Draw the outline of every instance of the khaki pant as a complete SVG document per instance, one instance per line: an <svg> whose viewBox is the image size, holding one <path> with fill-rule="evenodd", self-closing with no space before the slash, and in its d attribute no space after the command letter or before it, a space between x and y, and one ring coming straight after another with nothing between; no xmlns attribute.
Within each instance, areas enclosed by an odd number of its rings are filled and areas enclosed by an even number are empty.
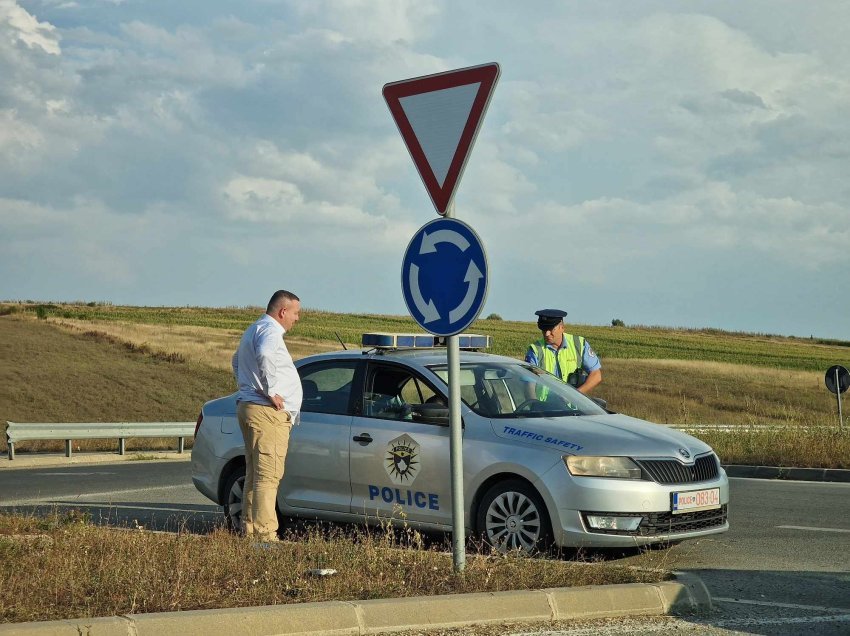
<svg viewBox="0 0 850 636"><path fill-rule="evenodd" d="M292 423L287 411L277 411L274 407L240 401L237 407L237 416L246 447L246 474L243 492L242 527L247 536L252 536L264 541L277 541L278 523L275 506L280 481L284 473L284 466Z"/></svg>

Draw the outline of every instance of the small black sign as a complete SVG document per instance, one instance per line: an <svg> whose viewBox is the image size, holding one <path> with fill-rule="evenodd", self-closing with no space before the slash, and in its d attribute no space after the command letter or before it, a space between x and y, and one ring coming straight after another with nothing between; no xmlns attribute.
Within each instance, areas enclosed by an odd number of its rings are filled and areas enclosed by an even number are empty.
<svg viewBox="0 0 850 636"><path fill-rule="evenodd" d="M825 377L825 383L828 390L834 394L843 393L850 387L850 372L844 367L840 365L834 365L827 370Z"/></svg>

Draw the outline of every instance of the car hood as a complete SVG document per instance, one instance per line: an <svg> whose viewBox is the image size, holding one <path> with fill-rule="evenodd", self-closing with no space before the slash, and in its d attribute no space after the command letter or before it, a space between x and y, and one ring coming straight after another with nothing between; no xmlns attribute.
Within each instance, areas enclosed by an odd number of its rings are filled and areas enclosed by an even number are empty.
<svg viewBox="0 0 850 636"><path fill-rule="evenodd" d="M517 443L523 443L551 449L558 452L569 454L641 457L673 457L680 458L679 449L686 449L691 457L710 451L711 447L700 440L677 430L621 414L606 414L594 416L574 416L549 418L499 419L490 420L495 436Z"/></svg>

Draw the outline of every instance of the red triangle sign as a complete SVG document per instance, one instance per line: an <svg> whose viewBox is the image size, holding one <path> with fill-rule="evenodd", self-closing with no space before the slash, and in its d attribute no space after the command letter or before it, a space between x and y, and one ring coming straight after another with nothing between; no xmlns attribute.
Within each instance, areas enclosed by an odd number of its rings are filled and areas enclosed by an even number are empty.
<svg viewBox="0 0 850 636"><path fill-rule="evenodd" d="M492 63L389 83L383 87L383 95L426 188L438 213L444 216L452 200L500 73L499 64Z"/></svg>

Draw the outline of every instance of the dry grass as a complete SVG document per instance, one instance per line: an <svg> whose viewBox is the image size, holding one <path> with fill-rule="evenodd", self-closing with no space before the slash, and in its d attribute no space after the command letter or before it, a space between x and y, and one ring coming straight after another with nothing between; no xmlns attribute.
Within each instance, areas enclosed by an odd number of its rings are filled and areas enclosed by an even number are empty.
<svg viewBox="0 0 850 636"><path fill-rule="evenodd" d="M608 400L614 410L660 423L681 424L707 423L746 424L779 422L797 425L832 425L835 421L833 396L824 389L822 373L812 371L788 370L710 361L619 359L604 360L605 380L595 394ZM52 319L47 321L73 333L96 333L105 335L117 342L127 343L160 357L177 356L191 363L208 365L226 372L230 372L230 360L242 332L208 327L177 325L150 325L131 322ZM286 340L294 358L340 348L333 343L291 337Z"/></svg>
<svg viewBox="0 0 850 636"><path fill-rule="evenodd" d="M243 331L238 330L186 325L152 325L128 322L79 320L55 318L50 318L46 321L67 332L75 334L94 332L108 336L119 342L130 343L145 350L162 355L177 354L187 361L207 365L230 373L232 356L238 345ZM321 352L340 349L338 344L299 338L295 335L287 338L287 346L294 359Z"/></svg>
<svg viewBox="0 0 850 636"><path fill-rule="evenodd" d="M465 575L453 574L451 553L425 544L417 532L410 530L395 532L307 528L280 545L260 550L249 541L220 530L206 536L109 529L95 526L78 513L53 514L45 518L0 515L0 580L5 581L0 599L0 623L182 610L253 606L329 600L346 600L553 587L658 581L670 577L664 569L642 570L602 563L581 563L562 560L468 554ZM318 567L337 569L336 576L315 577L308 572Z"/></svg>
<svg viewBox="0 0 850 636"><path fill-rule="evenodd" d="M186 325L150 324L114 320L36 319L26 313L0 317L0 353L5 364L0 369L0 383L10 390L0 395L0 425L13 421L193 421L202 402L234 391L229 362L241 332L233 329ZM740 425L780 423L792 427L788 432L739 435L719 433L701 434L727 463L796 465L818 467L847 467L850 462L847 437L827 431L801 431L799 427L822 426L836 428L835 397L823 387L822 373L709 361L611 358L604 360L604 382L594 394L607 400L613 410L660 423L683 425L711 423ZM295 358L339 347L332 342L289 338L288 345ZM174 439L129 439L127 450L158 450L175 447ZM116 440L87 440L75 442L74 451L115 451ZM63 451L63 441L21 443L19 451Z"/></svg>
<svg viewBox="0 0 850 636"><path fill-rule="evenodd" d="M190 362L172 353L157 353L143 347L124 343L93 331L73 334L62 331L44 321L5 316L0 319L0 387L0 425L5 428L6 421L27 422L194 421L203 402L232 392L234 388L233 374L206 365ZM117 440L93 440L75 444L75 450L115 450ZM177 440L169 439L153 442L130 439L127 449L150 448L174 448ZM60 442L27 442L20 445L21 451L42 450L61 451L65 445ZM6 442L4 434L0 443L5 451Z"/></svg>
<svg viewBox="0 0 850 636"><path fill-rule="evenodd" d="M603 358L702 360L748 364L769 368L790 368L821 371L838 362L847 362L850 351L850 342L809 337L804 338L702 329L630 326L621 327L568 324L568 332L586 336ZM154 307L120 306L92 302L43 303L28 302L0 302L0 316L9 314L92 321L112 321L154 325L187 325L242 331L263 311L256 307ZM347 342L358 342L362 333L368 331L421 331L411 317L405 315L345 314L307 308L302 311L302 319L297 328L297 336L335 345L339 336ZM540 336L533 322L492 320L475 321L469 330L494 335L493 354L522 355L530 342Z"/></svg>
<svg viewBox="0 0 850 636"><path fill-rule="evenodd" d="M797 426L837 426L835 397L825 389L821 372L786 370L718 362L669 360L632 360L610 359L603 361L604 382L594 394L605 398L613 410L660 423L686 425L712 423L727 424L785 424Z"/></svg>
<svg viewBox="0 0 850 636"><path fill-rule="evenodd" d="M771 431L755 430L747 432L733 432L711 431L698 433L698 437L713 447L724 464L850 469L850 428L812 429L804 427L789 426L779 430Z"/></svg>

